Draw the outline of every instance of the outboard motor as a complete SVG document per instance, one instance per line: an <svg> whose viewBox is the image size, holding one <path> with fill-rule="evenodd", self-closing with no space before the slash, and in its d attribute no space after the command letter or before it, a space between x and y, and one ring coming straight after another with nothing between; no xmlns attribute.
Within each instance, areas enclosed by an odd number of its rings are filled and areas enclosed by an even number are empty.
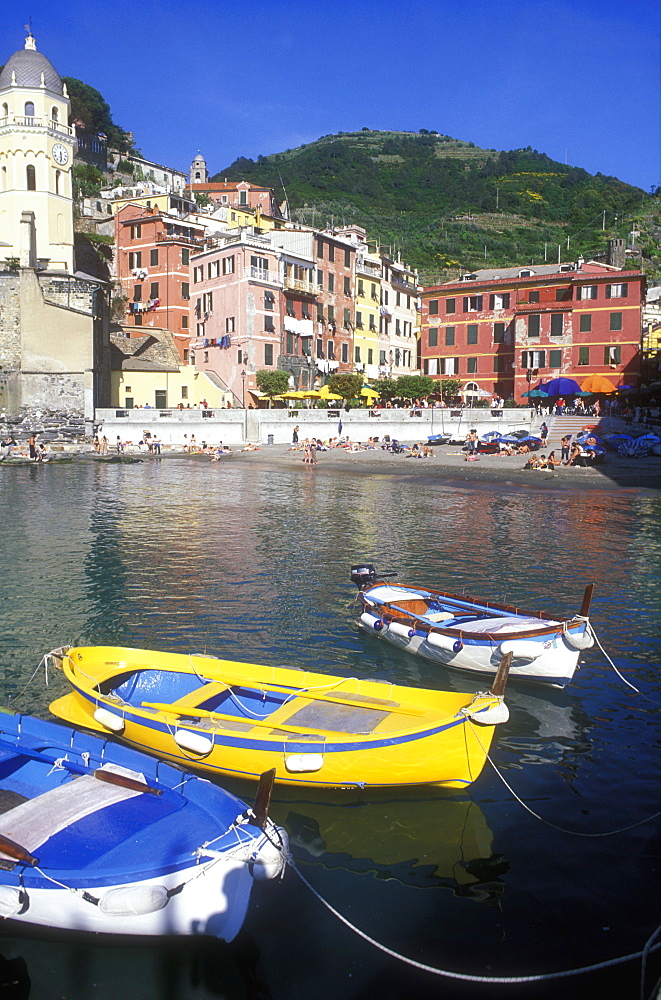
<svg viewBox="0 0 661 1000"><path fill-rule="evenodd" d="M351 581L361 590L370 585L374 584L378 578L376 568L374 564L359 564L351 567Z"/></svg>

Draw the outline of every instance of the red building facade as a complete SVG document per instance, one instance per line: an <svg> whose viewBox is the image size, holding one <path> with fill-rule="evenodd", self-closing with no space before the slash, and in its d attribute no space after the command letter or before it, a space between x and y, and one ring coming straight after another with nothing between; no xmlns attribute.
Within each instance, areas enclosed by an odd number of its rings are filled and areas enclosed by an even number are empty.
<svg viewBox="0 0 661 1000"><path fill-rule="evenodd" d="M135 327L135 336L143 336L148 326L165 328L173 334L181 361L189 361L190 317L190 256L202 246L203 227L162 213L156 208L148 209L129 204L120 210L115 217L115 243L117 255L117 277L126 300L126 316L128 328Z"/></svg>
<svg viewBox="0 0 661 1000"><path fill-rule="evenodd" d="M463 392L483 392L522 403L522 394L532 386L563 374L579 381L589 375L604 374L615 386L638 384L644 275L637 271L623 271L604 264L580 261L576 264L547 265L474 272L456 281L422 290L422 372L436 378L458 378Z"/></svg>

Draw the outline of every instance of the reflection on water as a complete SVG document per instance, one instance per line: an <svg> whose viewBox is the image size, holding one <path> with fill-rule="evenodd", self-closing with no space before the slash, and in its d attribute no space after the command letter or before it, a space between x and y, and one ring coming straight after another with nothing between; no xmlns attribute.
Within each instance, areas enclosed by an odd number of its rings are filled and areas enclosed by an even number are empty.
<svg viewBox="0 0 661 1000"><path fill-rule="evenodd" d="M219 654L233 659L295 666L429 687L475 690L484 683L408 656L356 627L355 590L348 580L349 566L366 558L408 580L563 615L578 609L586 582L597 582L591 615L599 637L618 667L642 692L638 695L623 686L597 648L584 652L575 681L562 693L513 683L507 696L512 718L495 736L491 759L522 799L555 826L586 833L630 826L654 812L658 794L659 594L657 574L661 544L661 514L647 494L536 494L520 489L448 486L429 479L356 476L320 468L275 470L251 465L167 461L125 465L0 469L0 546L6 571L0 580L1 698L16 698L47 650L67 642L105 643ZM489 766L465 799L452 801L431 789L391 801L275 797L274 814L292 829L296 861L319 892L374 937L431 965L498 974L576 967L639 950L658 921L650 885L650 858L659 854L654 824L637 825L615 838L576 838L543 825L523 810ZM217 978L241 984L237 994L290 1000L438 994L439 982L385 958L336 922L289 872L282 885L257 886L246 926L252 961L238 974L195 953L143 943L140 955L154 997L191 997L224 996ZM28 938L5 938L4 958L25 957L33 983L43 974L37 955L46 955L70 999L115 993L138 952L134 948L95 946L48 941L41 953ZM46 716L49 701L65 691L59 674L45 687L39 674L17 706ZM444 995L481 996L444 981ZM563 998L573 997L571 982L563 981ZM238 793L250 799L254 790L247 784ZM76 967L75 982L61 970Z"/></svg>

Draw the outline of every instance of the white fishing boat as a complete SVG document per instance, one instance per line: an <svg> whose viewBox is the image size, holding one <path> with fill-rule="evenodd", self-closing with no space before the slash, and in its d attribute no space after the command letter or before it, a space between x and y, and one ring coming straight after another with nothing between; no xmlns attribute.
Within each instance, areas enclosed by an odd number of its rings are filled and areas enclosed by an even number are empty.
<svg viewBox="0 0 661 1000"><path fill-rule="evenodd" d="M543 611L529 612L516 607L445 592L393 583L379 577L373 564L352 566L351 579L359 589L358 598L362 607L360 624L378 637L405 651L443 665L467 672L494 675L503 656L512 652L510 678L530 680L559 687L565 687L573 678L581 651L593 645L594 637L588 615L594 584L587 585L579 613L569 618L550 615Z"/></svg>

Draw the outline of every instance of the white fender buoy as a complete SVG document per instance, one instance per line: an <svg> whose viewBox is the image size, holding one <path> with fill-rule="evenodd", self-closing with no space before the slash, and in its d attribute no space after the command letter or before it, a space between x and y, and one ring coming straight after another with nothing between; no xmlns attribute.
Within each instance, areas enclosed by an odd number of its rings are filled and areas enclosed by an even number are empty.
<svg viewBox="0 0 661 1000"><path fill-rule="evenodd" d="M95 710L93 717L96 721L107 729L113 732L119 733L123 731L125 727L125 720L121 717L111 712L104 708L100 707Z"/></svg>
<svg viewBox="0 0 661 1000"><path fill-rule="evenodd" d="M250 858L250 870L255 880L266 880L278 877L285 867L288 850L288 842L286 837L280 845L268 840L263 840ZM284 831L280 829L277 835L282 839L284 835Z"/></svg>
<svg viewBox="0 0 661 1000"><path fill-rule="evenodd" d="M294 773L302 773L319 771L323 765L324 759L322 754L314 753L309 753L305 754L292 754L285 757L285 765L288 771Z"/></svg>
<svg viewBox="0 0 661 1000"><path fill-rule="evenodd" d="M594 637L589 623L586 623L585 631L581 634L574 634L567 631L563 633L563 637L567 644L574 648L579 650L591 648L594 644Z"/></svg>
<svg viewBox="0 0 661 1000"><path fill-rule="evenodd" d="M111 916L132 916L155 912L165 907L169 900L168 891L164 885L145 885L143 886L120 887L109 890L101 898L99 902L99 909L105 914Z"/></svg>
<svg viewBox="0 0 661 1000"><path fill-rule="evenodd" d="M498 651L500 658L510 652L512 653L514 659L521 659L530 661L539 657L544 651L543 644L530 640L510 640L501 644Z"/></svg>
<svg viewBox="0 0 661 1000"><path fill-rule="evenodd" d="M183 729L175 731L174 738L177 745L183 749L202 756L209 754L213 747L213 741L206 736Z"/></svg>
<svg viewBox="0 0 661 1000"><path fill-rule="evenodd" d="M446 635L436 632L428 632L427 641L430 645L435 646L447 652L457 652L454 648L456 637Z"/></svg>
<svg viewBox="0 0 661 1000"><path fill-rule="evenodd" d="M403 625L397 622L390 622L388 625L388 631L404 638L411 639L415 634L415 630L409 627Z"/></svg>
<svg viewBox="0 0 661 1000"><path fill-rule="evenodd" d="M383 621L379 618L365 611L360 617L361 622L368 627L378 631L383 628Z"/></svg>
<svg viewBox="0 0 661 1000"><path fill-rule="evenodd" d="M4 885L0 887L0 917L7 918L13 917L20 913L27 901L27 895L17 888Z"/></svg>
<svg viewBox="0 0 661 1000"><path fill-rule="evenodd" d="M509 719L509 710L504 701L500 701L496 704L494 704L485 710L480 711L478 705L473 710L470 705L462 711L473 721L483 725L495 725L507 722Z"/></svg>

